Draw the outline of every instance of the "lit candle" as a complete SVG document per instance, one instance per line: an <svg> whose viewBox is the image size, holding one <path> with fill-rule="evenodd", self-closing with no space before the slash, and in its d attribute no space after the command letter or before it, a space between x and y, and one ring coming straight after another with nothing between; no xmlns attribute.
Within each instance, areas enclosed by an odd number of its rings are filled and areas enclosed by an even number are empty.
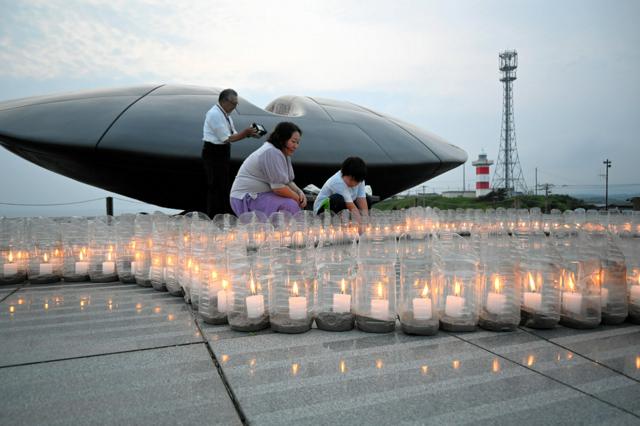
<svg viewBox="0 0 640 426"><path fill-rule="evenodd" d="M112 261L111 252L109 252L107 257L107 261L103 262L102 263L102 273L105 275L113 274L115 271L115 263Z"/></svg>
<svg viewBox="0 0 640 426"><path fill-rule="evenodd" d="M297 282L294 281L291 294L293 295L288 298L289 304L289 315L291 319L302 319L306 318L307 314L307 298L302 296L298 296L299 291L298 287Z"/></svg>
<svg viewBox="0 0 640 426"><path fill-rule="evenodd" d="M567 277L567 284L570 291L564 291L562 297L562 304L563 310L575 313L580 313L582 305L582 294L574 292L575 290L575 284L574 282L573 273L569 273Z"/></svg>
<svg viewBox="0 0 640 426"><path fill-rule="evenodd" d="M3 275L6 276L11 276L17 274L17 264L13 263L13 255L11 251L10 251L7 259L9 263L6 263L3 267Z"/></svg>
<svg viewBox="0 0 640 426"><path fill-rule="evenodd" d="M224 279L221 281L222 289L217 292L217 310L222 313L227 312L228 309L227 294L228 281ZM214 270L212 273L212 278L217 277L217 274Z"/></svg>
<svg viewBox="0 0 640 426"><path fill-rule="evenodd" d="M533 277L530 271L528 274L530 291L524 292L524 296L523 305L533 311L537 311L541 310L542 295L536 291L537 287ZM541 280L541 274L539 272L537 276L539 283Z"/></svg>
<svg viewBox="0 0 640 426"><path fill-rule="evenodd" d="M79 253L79 261L75 262L75 273L80 275L85 274L87 273L89 265L89 262L84 261L84 257L82 249Z"/></svg>
<svg viewBox="0 0 640 426"><path fill-rule="evenodd" d="M341 281L341 293L333 293L333 312L338 313L345 313L350 312L351 304L351 295L346 293L346 282L344 278Z"/></svg>
<svg viewBox="0 0 640 426"><path fill-rule="evenodd" d="M638 278L637 280L638 284L631 285L629 288L629 302L635 305L640 305L640 274L638 274Z"/></svg>
<svg viewBox="0 0 640 426"><path fill-rule="evenodd" d="M253 278L251 275L250 284L250 290L252 295L246 297L247 317L250 318L258 318L264 314L264 300L263 295L256 294L256 289Z"/></svg>
<svg viewBox="0 0 640 426"><path fill-rule="evenodd" d="M389 302L387 299L383 299L384 294L383 291L382 283L378 282L377 285L377 292L378 298L371 301L371 317L375 319L384 320L388 320L389 314Z"/></svg>
<svg viewBox="0 0 640 426"><path fill-rule="evenodd" d="M421 297L413 298L412 302L413 308L413 313L414 319L419 320L427 320L431 319L432 315L432 304L431 300L428 296L428 292L429 290L428 285L425 281L424 287L421 293Z"/></svg>
<svg viewBox="0 0 640 426"><path fill-rule="evenodd" d="M454 277L454 295L449 295L446 297L445 308L445 314L450 317L457 318L461 317L463 314L463 310L465 303L465 298L460 296L461 292L461 285L459 281Z"/></svg>
<svg viewBox="0 0 640 426"><path fill-rule="evenodd" d="M51 274L52 274L53 270L53 265L49 262L49 258L47 253L44 253L43 258L44 263L40 263L39 273L40 275Z"/></svg>
<svg viewBox="0 0 640 426"><path fill-rule="evenodd" d="M500 293L502 285L499 275L494 275L493 284L494 291L488 293L487 301L486 306L487 311L493 314L498 315L504 314L506 310L507 306L507 300L506 295Z"/></svg>

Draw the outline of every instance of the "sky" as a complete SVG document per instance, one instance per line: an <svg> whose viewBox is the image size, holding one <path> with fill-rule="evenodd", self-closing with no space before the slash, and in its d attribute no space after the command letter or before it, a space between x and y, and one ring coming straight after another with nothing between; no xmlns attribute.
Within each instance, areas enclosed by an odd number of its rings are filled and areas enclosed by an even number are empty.
<svg viewBox="0 0 640 426"><path fill-rule="evenodd" d="M465 167L466 186L473 189L475 173L471 163L482 151L495 161L499 150L503 88L499 80L498 52L516 48L519 62L514 89L514 116L517 146L524 177L529 188L534 189L536 167L539 183L553 183L555 193L604 193L604 159L611 159L610 192L640 194L640 175L637 164L640 157L640 76L640 1L545 0L367 1L338 0L310 1L259 1L45 0L0 0L0 101L45 94L156 83L172 83L234 88L246 99L262 108L281 95L319 96L352 102L415 124L464 149L470 157ZM64 203L115 195L115 213L156 209L52 173L0 148L0 204L0 215L11 216L103 214L105 201L55 207L6 205ZM426 192L462 189L462 166L424 184Z"/></svg>

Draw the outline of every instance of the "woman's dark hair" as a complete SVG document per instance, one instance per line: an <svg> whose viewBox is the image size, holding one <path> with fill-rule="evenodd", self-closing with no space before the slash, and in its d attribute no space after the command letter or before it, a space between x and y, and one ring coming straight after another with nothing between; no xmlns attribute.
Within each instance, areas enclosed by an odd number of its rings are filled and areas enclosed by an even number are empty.
<svg viewBox="0 0 640 426"><path fill-rule="evenodd" d="M367 171L365 162L359 157L349 157L342 162L341 170L342 176L351 176L356 182L361 182L365 179Z"/></svg>
<svg viewBox="0 0 640 426"><path fill-rule="evenodd" d="M269 142L277 148L281 150L285 147L286 143L292 136L294 132L298 132L302 136L302 130L295 124L291 122L279 122L276 126L272 133L268 136L267 141Z"/></svg>

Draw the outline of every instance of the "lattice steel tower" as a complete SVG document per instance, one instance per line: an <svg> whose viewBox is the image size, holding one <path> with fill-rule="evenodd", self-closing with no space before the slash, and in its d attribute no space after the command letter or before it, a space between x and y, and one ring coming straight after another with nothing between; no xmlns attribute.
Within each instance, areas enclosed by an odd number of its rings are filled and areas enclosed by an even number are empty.
<svg viewBox="0 0 640 426"><path fill-rule="evenodd" d="M526 184L523 177L518 155L515 134L514 116L513 107L513 81L516 80L517 58L517 53L514 49L513 51L504 51L499 54L499 69L502 75L500 81L504 83L503 102L503 111L499 152L492 183L493 190L504 188L508 196L512 196L515 191L527 192Z"/></svg>

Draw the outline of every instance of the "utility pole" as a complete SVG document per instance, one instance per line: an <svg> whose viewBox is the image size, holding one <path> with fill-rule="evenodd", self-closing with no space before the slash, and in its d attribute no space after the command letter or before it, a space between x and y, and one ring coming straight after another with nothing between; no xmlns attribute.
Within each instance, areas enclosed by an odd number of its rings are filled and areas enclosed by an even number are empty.
<svg viewBox="0 0 640 426"><path fill-rule="evenodd" d="M551 188L555 185L548 183L543 183L545 184L540 184L539 187L540 189L544 189L545 193L545 213L549 213L548 204L548 197L551 192Z"/></svg>
<svg viewBox="0 0 640 426"><path fill-rule="evenodd" d="M535 171L535 194L537 197L538 193L538 169L536 166Z"/></svg>
<svg viewBox="0 0 640 426"><path fill-rule="evenodd" d="M607 159L602 163L606 165L605 176L605 211L608 211L608 171L611 166L612 162L608 159Z"/></svg>

